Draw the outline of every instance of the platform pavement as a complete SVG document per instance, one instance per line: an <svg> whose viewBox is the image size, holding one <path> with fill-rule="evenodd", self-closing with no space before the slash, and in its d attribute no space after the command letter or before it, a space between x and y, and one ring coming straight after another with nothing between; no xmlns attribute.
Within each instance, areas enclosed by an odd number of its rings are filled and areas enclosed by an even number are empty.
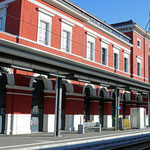
<svg viewBox="0 0 150 150"><path fill-rule="evenodd" d="M102 132L100 133L95 132L91 131L87 132L84 134L79 134L76 132L61 132L62 136L63 137L55 137L54 138L53 133L43 133L45 132L29 134L19 135L0 135L0 149L7 150L28 150L49 148L53 148L62 146L66 146L70 145L79 144L85 143L94 142L111 139L113 139L131 136L147 134L150 133L150 128L145 128L147 129L134 129L117 131L111 130L102 130Z"/></svg>

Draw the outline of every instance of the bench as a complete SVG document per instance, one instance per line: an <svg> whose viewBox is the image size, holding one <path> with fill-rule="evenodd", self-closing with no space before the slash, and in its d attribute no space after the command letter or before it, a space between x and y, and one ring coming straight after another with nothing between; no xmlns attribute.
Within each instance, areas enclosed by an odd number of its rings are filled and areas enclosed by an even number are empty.
<svg viewBox="0 0 150 150"><path fill-rule="evenodd" d="M87 129L95 129L95 132L101 132L101 124L97 122L85 122L82 124L78 125L78 133L80 134L84 134L84 130Z"/></svg>

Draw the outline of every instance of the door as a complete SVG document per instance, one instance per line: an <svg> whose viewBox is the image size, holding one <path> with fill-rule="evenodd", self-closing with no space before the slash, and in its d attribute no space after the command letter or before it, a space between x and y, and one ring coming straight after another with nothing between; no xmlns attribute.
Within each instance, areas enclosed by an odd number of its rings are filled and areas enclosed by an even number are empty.
<svg viewBox="0 0 150 150"><path fill-rule="evenodd" d="M33 86L35 88L32 95L32 100L31 115L31 132L42 132L43 130L43 118L44 102L44 84L42 80L38 79L36 79L35 81L34 79Z"/></svg>
<svg viewBox="0 0 150 150"><path fill-rule="evenodd" d="M0 73L0 134L3 134L5 129L5 116L6 102L6 90L7 92L6 88L7 80L6 74Z"/></svg>
<svg viewBox="0 0 150 150"><path fill-rule="evenodd" d="M62 103L61 116L61 130L65 130L65 123L66 119L65 114L66 116L66 88L65 84L62 84Z"/></svg>
<svg viewBox="0 0 150 150"><path fill-rule="evenodd" d="M112 97L113 98L112 105L112 127L115 127L115 122L116 108L116 97L114 91Z"/></svg>
<svg viewBox="0 0 150 150"><path fill-rule="evenodd" d="M102 127L103 127L104 117L103 119L104 113L104 103L105 102L101 101L99 103L99 115L101 126Z"/></svg>
<svg viewBox="0 0 150 150"><path fill-rule="evenodd" d="M90 98L89 100L90 94L90 89L89 88L85 88L85 92L84 105L84 118L86 123L88 120L90 120Z"/></svg>

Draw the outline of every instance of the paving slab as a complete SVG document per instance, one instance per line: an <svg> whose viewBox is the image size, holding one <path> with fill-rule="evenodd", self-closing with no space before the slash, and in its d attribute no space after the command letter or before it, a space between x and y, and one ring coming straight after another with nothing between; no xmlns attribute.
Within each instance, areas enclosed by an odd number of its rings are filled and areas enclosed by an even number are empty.
<svg viewBox="0 0 150 150"><path fill-rule="evenodd" d="M134 129L117 131L111 130L102 130L101 134L93 131L89 131L84 134L79 134L76 132L70 132L62 131L61 133L62 137L54 137L53 133L44 133L46 132L28 134L20 135L0 135L0 149L15 150L28 150L49 148L53 148L57 147L64 146L79 144L94 142L111 139L133 136L138 135L149 134L150 132L150 128L147 128L143 129Z"/></svg>

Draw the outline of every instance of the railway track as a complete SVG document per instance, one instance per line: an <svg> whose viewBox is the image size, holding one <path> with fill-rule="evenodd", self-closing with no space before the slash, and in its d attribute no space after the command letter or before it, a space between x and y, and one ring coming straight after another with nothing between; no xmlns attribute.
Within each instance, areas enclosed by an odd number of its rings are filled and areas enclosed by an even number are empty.
<svg viewBox="0 0 150 150"><path fill-rule="evenodd" d="M150 150L150 134L143 134L145 135L140 135L129 137L120 138L108 140L100 141L89 143L73 145L62 147L61 147L46 149L44 150Z"/></svg>

